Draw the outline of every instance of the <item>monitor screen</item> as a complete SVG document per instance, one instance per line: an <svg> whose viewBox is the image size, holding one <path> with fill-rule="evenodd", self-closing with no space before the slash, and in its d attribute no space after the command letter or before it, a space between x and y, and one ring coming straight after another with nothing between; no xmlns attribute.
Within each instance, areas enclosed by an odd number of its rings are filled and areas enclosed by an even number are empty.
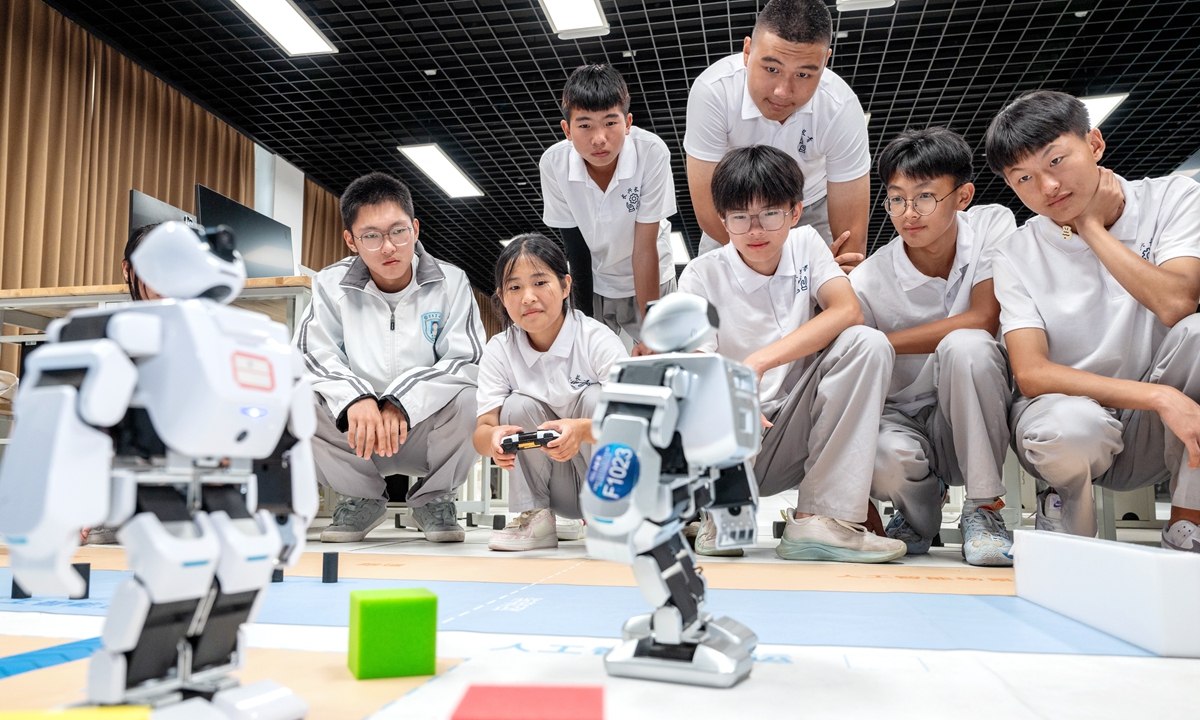
<svg viewBox="0 0 1200 720"><path fill-rule="evenodd" d="M130 189L130 195L128 236L134 230L144 226L173 220L184 222L192 226L198 224L195 216L135 189Z"/></svg>
<svg viewBox="0 0 1200 720"><path fill-rule="evenodd" d="M248 278L291 276L295 273L290 227L201 185L197 184L195 189L197 213L200 223L206 227L224 224L233 230L236 247L244 260Z"/></svg>

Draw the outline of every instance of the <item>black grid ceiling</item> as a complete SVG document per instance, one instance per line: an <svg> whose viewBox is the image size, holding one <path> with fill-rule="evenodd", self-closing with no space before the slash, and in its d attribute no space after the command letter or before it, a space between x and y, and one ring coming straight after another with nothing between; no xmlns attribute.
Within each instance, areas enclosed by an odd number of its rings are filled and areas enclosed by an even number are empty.
<svg viewBox="0 0 1200 720"><path fill-rule="evenodd" d="M710 63L740 48L763 1L675 2L600 0L613 31L606 37L563 42L553 34L536 0L466 0L396 3L379 0L295 0L340 52L333 55L289 58L229 0L155 0L134 4L103 0L53 0L52 4L154 70L336 194L354 178L373 169L394 173L410 184L429 251L464 268L479 289L488 289L499 239L542 227L537 161L544 149L561 138L557 98L567 74L582 62L607 61L622 71L631 88L635 123L660 135L672 150L681 228L694 248L700 234L688 197L682 147L687 95L692 82ZM1169 174L1200 146L1200 3L1102 0L1018 1L902 0L891 9L840 14L831 5L837 37L831 65L857 93L869 117L872 156L903 127L942 124L961 132L977 150L977 202L1002 202L1026 217L1015 197L986 168L981 155L984 131L993 114L1025 90L1055 88L1081 96L1129 92L1131 97L1101 126L1110 142L1107 165L1128 178ZM398 145L437 141L486 193L483 198L449 199L395 150ZM890 222L874 204L869 243L873 250L891 237ZM875 204L882 198L873 178Z"/></svg>

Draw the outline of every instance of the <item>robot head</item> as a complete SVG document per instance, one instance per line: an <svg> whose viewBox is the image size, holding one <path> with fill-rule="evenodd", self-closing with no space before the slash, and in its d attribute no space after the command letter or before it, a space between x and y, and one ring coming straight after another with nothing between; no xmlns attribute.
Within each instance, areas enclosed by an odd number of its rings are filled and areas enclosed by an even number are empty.
<svg viewBox="0 0 1200 720"><path fill-rule="evenodd" d="M691 352L711 338L720 325L716 309L702 297L684 292L676 292L650 304L642 328L643 340L650 349L660 353L669 352Z"/></svg>
<svg viewBox="0 0 1200 720"><path fill-rule="evenodd" d="M183 223L171 221L161 224L148 234L130 257L138 277L162 297L179 299L208 298L224 304L232 302L238 295L244 285L246 274L243 259L234 247L234 240L231 230L223 225L207 229L189 227Z"/></svg>

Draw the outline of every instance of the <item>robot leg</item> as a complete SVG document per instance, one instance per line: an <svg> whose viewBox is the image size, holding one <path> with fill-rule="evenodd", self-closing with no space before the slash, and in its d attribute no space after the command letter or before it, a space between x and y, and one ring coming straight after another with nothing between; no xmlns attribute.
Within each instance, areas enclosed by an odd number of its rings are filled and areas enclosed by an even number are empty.
<svg viewBox="0 0 1200 720"><path fill-rule="evenodd" d="M703 612L705 582L696 567L694 555L680 532L666 542L636 557L633 564L635 578L649 604L660 606L654 613L633 618L624 626L622 642L605 657L605 669L610 675L658 680L715 687L730 687L749 675L752 665L752 652L758 642L754 633L744 626L729 618L712 619L711 614Z"/></svg>
<svg viewBox="0 0 1200 720"><path fill-rule="evenodd" d="M263 681L239 688L230 672L244 666L246 650L245 624L252 621L260 605L280 551L281 541L274 517L265 509L252 516L246 506L246 499L237 485L205 485L202 491L202 503L220 544L220 558L217 564L215 581L205 599L207 609L203 621L189 641L191 648L188 690L207 697L232 720L301 720L307 713L308 705L288 689L272 681Z"/></svg>
<svg viewBox="0 0 1200 720"><path fill-rule="evenodd" d="M87 692L89 701L98 704L167 704L178 701L189 671L191 650L188 638L196 633L205 613L204 601L212 585L219 552L218 539L207 517L190 518L185 497L173 486L140 486L137 491L137 514L120 528L119 536L127 551L128 563L135 575L116 588L102 636L102 647L93 654L89 668Z"/></svg>

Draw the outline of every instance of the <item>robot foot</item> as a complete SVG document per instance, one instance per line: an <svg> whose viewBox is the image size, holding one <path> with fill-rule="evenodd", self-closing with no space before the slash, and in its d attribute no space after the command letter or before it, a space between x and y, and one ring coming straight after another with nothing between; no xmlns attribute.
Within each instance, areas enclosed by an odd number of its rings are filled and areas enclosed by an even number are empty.
<svg viewBox="0 0 1200 720"><path fill-rule="evenodd" d="M255 683L220 691L212 697L212 705L222 713L221 717L230 720L303 720L308 711L308 704L288 688L272 680L263 680Z"/></svg>
<svg viewBox="0 0 1200 720"><path fill-rule="evenodd" d="M654 680L712 687L731 687L748 676L752 666L752 653L757 644L757 637L748 628L729 618L721 618L708 623L706 636L698 643L662 644L655 642L649 631L648 616L640 616L627 621L624 633L625 639L605 657L605 669L612 676ZM640 637L631 636L643 629L648 632Z"/></svg>

